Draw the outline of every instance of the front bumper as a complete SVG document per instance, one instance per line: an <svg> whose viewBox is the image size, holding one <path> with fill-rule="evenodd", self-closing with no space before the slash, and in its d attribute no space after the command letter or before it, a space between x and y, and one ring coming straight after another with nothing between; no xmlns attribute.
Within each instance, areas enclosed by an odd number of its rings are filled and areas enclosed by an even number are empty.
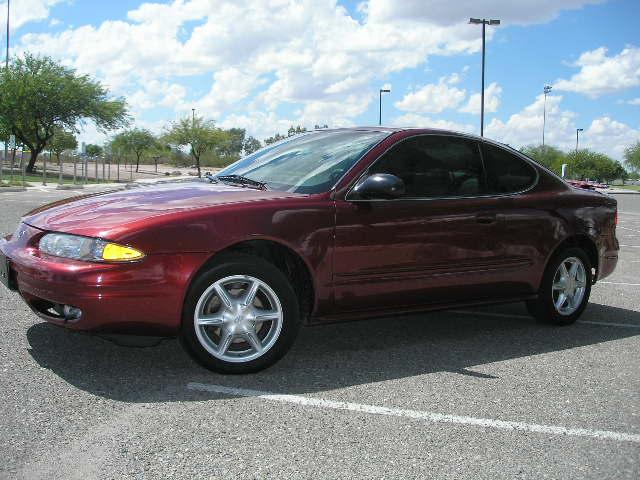
<svg viewBox="0 0 640 480"><path fill-rule="evenodd" d="M20 295L37 315L52 323L76 330L142 334L173 335L179 331L184 297L193 274L206 260L208 254L196 253L147 255L142 261L114 264L85 262L40 254L36 246L39 239L45 232L22 223L15 236L0 240L0 251L10 259L11 272ZM72 306L81 310L80 318L68 320L52 313L56 306Z"/></svg>

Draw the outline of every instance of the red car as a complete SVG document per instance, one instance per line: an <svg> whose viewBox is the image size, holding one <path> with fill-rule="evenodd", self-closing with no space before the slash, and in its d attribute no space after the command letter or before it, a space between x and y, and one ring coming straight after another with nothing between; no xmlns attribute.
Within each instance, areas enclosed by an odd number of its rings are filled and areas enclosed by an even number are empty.
<svg viewBox="0 0 640 480"><path fill-rule="evenodd" d="M562 325L573 323L586 307L593 282L612 273L617 261L616 200L600 193L572 188L557 176L511 148L477 137L438 130L352 128L318 131L290 138L256 152L205 180L85 196L48 205L26 214L16 231L0 243L0 277L10 288L17 289L31 308L45 320L71 329L179 336L187 350L203 365L218 372L237 373L255 371L274 363L291 346L300 325L473 305L526 301L531 313L541 321Z"/></svg>

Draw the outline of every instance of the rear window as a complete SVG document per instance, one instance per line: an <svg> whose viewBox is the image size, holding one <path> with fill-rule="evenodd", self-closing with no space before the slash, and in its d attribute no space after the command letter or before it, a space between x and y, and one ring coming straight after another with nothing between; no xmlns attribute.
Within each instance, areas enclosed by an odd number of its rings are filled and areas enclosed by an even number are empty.
<svg viewBox="0 0 640 480"><path fill-rule="evenodd" d="M530 188L536 180L536 170L524 160L506 150L500 148L490 144L484 144L484 161L487 179L486 184L487 193L492 194L502 194L519 192Z"/></svg>

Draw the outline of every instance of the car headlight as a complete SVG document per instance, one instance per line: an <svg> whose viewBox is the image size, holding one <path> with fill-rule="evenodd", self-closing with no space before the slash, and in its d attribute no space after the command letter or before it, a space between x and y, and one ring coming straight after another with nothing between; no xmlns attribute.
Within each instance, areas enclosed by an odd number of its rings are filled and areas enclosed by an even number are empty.
<svg viewBox="0 0 640 480"><path fill-rule="evenodd" d="M113 243L100 239L67 234L54 233L50 233L45 235L40 239L39 248L41 252L51 255L79 260L92 261L115 261L113 262L135 260L145 257L143 253L133 248Z"/></svg>

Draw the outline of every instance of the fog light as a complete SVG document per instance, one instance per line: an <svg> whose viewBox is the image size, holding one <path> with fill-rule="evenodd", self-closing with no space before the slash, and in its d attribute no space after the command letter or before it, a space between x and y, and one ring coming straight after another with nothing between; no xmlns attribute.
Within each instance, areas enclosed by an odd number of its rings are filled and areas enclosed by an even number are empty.
<svg viewBox="0 0 640 480"><path fill-rule="evenodd" d="M64 305L63 310L63 316L65 320L70 321L75 321L81 318L82 312L79 308L68 305Z"/></svg>

